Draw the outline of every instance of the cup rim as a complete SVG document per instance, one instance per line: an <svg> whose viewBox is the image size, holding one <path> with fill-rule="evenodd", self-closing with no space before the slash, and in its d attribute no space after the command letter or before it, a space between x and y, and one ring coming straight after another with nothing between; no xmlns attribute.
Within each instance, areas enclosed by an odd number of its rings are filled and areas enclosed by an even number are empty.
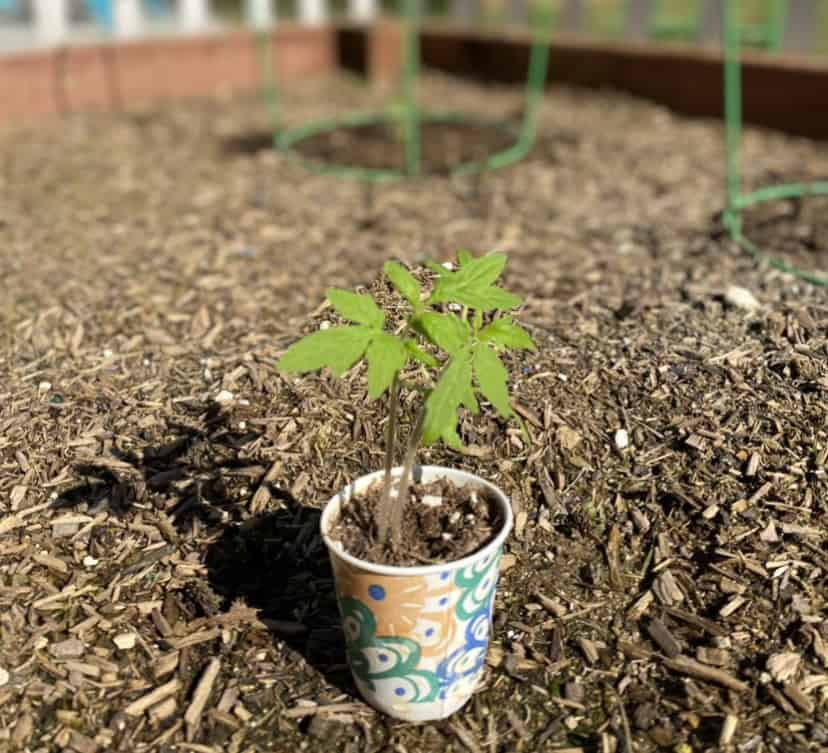
<svg viewBox="0 0 828 753"><path fill-rule="evenodd" d="M320 521L320 532L324 542L330 553L362 571L388 576L427 576L460 569L472 564L491 550L500 547L511 531L513 524L513 514L510 500L504 492L494 484L471 472L442 466L426 465L415 465L413 471L445 472L444 477L452 477L479 484L494 494L503 514L503 524L497 534L482 548L471 554L459 559L431 565L411 566L385 565L364 560L347 553L340 543L331 538L327 530L332 516L338 511L341 504L353 496L357 484L366 485L384 475L384 470L376 471L359 477L331 497L324 507ZM392 474L399 475L402 469L398 466L392 469Z"/></svg>

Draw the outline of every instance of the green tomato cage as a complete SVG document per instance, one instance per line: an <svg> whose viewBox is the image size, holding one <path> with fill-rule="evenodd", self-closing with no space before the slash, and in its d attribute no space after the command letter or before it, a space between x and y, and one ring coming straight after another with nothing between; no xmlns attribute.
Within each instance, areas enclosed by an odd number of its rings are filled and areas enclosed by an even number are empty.
<svg viewBox="0 0 828 753"><path fill-rule="evenodd" d="M535 143L538 111L542 100L548 69L549 45L555 14L551 3L537 14L533 29L533 40L529 60L522 120L519 125L492 120L485 120L462 112L425 110L418 102L418 82L420 67L419 29L420 25L420 0L401 0L401 15L404 42L400 92L400 98L384 112L358 112L339 118L313 121L297 127L285 128L281 126L278 85L273 70L270 47L266 34L260 35L259 51L264 83L264 95L271 115L274 148L298 158L310 171L369 182L387 182L418 176L421 171L421 128L423 124L463 124L495 128L515 139L508 147L481 159L452 166L450 172L454 175L472 174L504 167L522 161ZM296 149L304 140L342 129L355 129L375 125L389 126L399 132L404 152L403 168L372 168L318 161L301 156Z"/></svg>
<svg viewBox="0 0 828 753"><path fill-rule="evenodd" d="M828 195L828 181L782 184L763 187L747 193L743 192L741 160L742 122L742 85L740 55L743 46L757 46L757 42L763 42L760 46L772 49L778 45L785 14L785 3L780 0L769 0L773 7L765 26L747 23L739 13L741 3L733 0L723 0L723 24L725 52L725 116L727 159L727 207L723 215L724 224L733 241L758 260L817 285L828 286L828 276L800 269L778 258L749 239L743 232L743 210L763 203Z"/></svg>

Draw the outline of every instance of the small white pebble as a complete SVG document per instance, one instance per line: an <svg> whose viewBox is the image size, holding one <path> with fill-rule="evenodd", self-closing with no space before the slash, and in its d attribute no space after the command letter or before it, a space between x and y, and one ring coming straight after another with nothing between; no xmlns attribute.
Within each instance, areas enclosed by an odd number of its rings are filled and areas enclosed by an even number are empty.
<svg viewBox="0 0 828 753"><path fill-rule="evenodd" d="M441 535L442 539L446 541L449 541L453 539L453 537L450 533L444 532Z"/></svg>
<svg viewBox="0 0 828 753"><path fill-rule="evenodd" d="M215 399L217 403L224 404L229 403L233 401L234 397L233 393L227 390L221 390L218 394Z"/></svg>
<svg viewBox="0 0 828 753"><path fill-rule="evenodd" d="M150 360L146 358L144 358L143 361L143 365L145 366L149 366L150 364Z"/></svg>
<svg viewBox="0 0 828 753"><path fill-rule="evenodd" d="M246 425L246 421L241 421L240 423L239 421L238 427L241 431L242 430L246 429L247 423Z"/></svg>
<svg viewBox="0 0 828 753"><path fill-rule="evenodd" d="M745 310L752 311L761 307L761 304L749 290L740 286L732 285L726 291L724 295L725 301L732 306L738 308Z"/></svg>
<svg viewBox="0 0 828 753"><path fill-rule="evenodd" d="M134 648L136 641L136 637L135 633L123 633L115 636L113 639L113 643L121 650L128 650Z"/></svg>
<svg viewBox="0 0 828 753"><path fill-rule="evenodd" d="M558 373L558 377L560 381L567 382L568 380L568 376L562 373Z"/></svg>
<svg viewBox="0 0 828 753"><path fill-rule="evenodd" d="M620 450L626 449L629 445L629 436L628 432L624 429L620 429L615 432L614 439L616 447Z"/></svg>
<svg viewBox="0 0 828 753"><path fill-rule="evenodd" d="M442 265L445 269L450 270L450 271L454 269L454 265L449 261L447 261L442 263Z"/></svg>
<svg viewBox="0 0 828 753"><path fill-rule="evenodd" d="M0 668L0 687L4 686L9 683L10 676L7 670Z"/></svg>
<svg viewBox="0 0 828 753"><path fill-rule="evenodd" d="M440 506L442 503L442 497L435 495L424 495L422 499L422 504L428 507L434 508Z"/></svg>
<svg viewBox="0 0 828 753"><path fill-rule="evenodd" d="M91 556L92 555L88 555L84 557L83 562L84 567L90 568L95 567L99 562L99 560Z"/></svg>
<svg viewBox="0 0 828 753"><path fill-rule="evenodd" d="M40 393L45 393L51 390L52 386L51 382L45 381L39 382L38 389Z"/></svg>
<svg viewBox="0 0 828 753"><path fill-rule="evenodd" d="M241 399L238 401L240 406L248 406L250 405L250 401L246 399Z"/></svg>
<svg viewBox="0 0 828 753"><path fill-rule="evenodd" d="M113 355L113 351L110 349L104 349L103 354L104 358L109 358Z"/></svg>
<svg viewBox="0 0 828 753"><path fill-rule="evenodd" d="M321 330L328 330L332 324L327 320L320 323L319 328Z"/></svg>

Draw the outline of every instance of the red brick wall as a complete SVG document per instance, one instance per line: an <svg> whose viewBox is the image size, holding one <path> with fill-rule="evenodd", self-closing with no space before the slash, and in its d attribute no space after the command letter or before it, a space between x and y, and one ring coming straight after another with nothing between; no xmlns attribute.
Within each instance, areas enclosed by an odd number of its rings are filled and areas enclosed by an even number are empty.
<svg viewBox="0 0 828 753"><path fill-rule="evenodd" d="M144 103L184 97L201 97L231 91L254 91L260 83L261 73L257 43L254 34L240 32L221 35L91 45L51 50L0 55L0 122L32 121L66 112L115 109L130 103ZM334 28L285 26L273 31L271 38L274 65L280 81L287 83L306 77L331 73L336 67L336 42Z"/></svg>

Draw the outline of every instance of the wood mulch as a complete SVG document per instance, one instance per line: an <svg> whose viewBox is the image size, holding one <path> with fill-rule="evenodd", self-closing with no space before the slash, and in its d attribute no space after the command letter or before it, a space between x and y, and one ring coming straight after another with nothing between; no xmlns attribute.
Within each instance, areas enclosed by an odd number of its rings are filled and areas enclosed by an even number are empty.
<svg viewBox="0 0 828 753"><path fill-rule="evenodd" d="M433 176L365 191L353 183L310 174L298 163L255 146L267 119L257 102L221 100L111 116L76 116L45 130L0 135L0 750L55 751L472 751L807 751L828 747L828 555L826 517L828 441L828 297L824 291L758 265L723 238L718 218L723 202L723 135L719 124L680 119L657 107L612 94L554 90L543 107L539 145L523 164L480 179ZM540 350L511 357L514 398L533 440L491 415L462 419L463 455L435 446L419 459L480 472L511 495L517 522L506 553L485 682L466 709L445 723L412 726L381 718L359 700L348 675L327 558L317 532L320 505L352 478L381 467L385 405L367 402L362 374L282 378L272 366L290 342L332 316L322 304L325 286L370 286L388 256L416 266L429 257L446 260L459 248L508 251L507 285L527 298L522 317ZM748 130L743 155L749 185L828 174L826 146ZM425 100L511 117L520 102L516 92L479 88L434 77L422 84ZM350 80L337 80L288 96L284 109L293 123L377 99ZM814 213L789 228L810 246L778 245L825 268L825 236Z"/></svg>

